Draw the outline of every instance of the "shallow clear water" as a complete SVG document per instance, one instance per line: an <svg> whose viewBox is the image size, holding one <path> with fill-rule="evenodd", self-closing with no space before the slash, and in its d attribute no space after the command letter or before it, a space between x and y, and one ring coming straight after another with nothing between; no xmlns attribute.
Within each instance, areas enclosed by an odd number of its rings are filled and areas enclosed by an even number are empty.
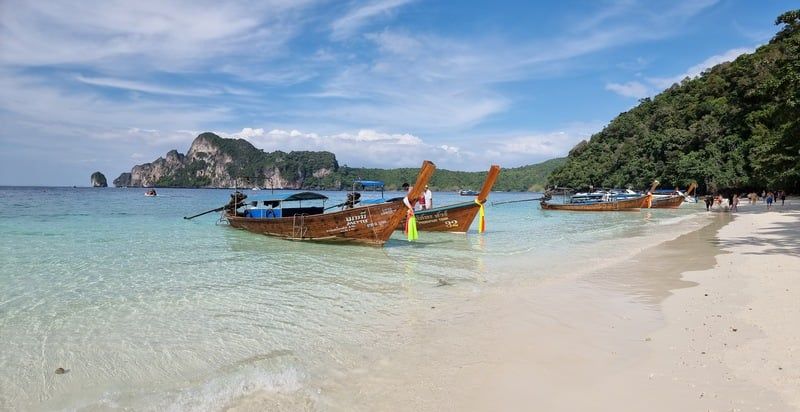
<svg viewBox="0 0 800 412"><path fill-rule="evenodd" d="M577 213L539 210L537 201L486 206L487 232L464 235L420 232L420 241L409 244L398 231L384 248L293 242L257 235L215 224L219 216L213 213L187 222L183 217L227 203L229 190L158 189L159 197L144 197L144 189L4 188L0 189L0 409L72 409L219 410L245 394L266 393L290 399L281 404L312 409L325 404L325 394L315 389L320 380L335 379L339 370L355 367L373 351L390 350L400 327L414 321L415 313L432 302L543 276L556 276L594 256L610 251L596 246L601 241L614 241L679 225L700 208L635 212ZM535 193L492 193L490 202L531 199ZM452 193L435 193L435 205L470 200ZM330 205L344 201L345 192L327 192ZM440 278L456 285L451 288L435 288ZM65 375L53 374L57 367L69 369Z"/></svg>

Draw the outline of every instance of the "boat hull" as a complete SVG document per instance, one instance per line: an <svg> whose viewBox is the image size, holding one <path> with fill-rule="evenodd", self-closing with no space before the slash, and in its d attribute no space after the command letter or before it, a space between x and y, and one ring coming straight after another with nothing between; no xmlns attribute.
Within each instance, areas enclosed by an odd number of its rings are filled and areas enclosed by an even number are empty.
<svg viewBox="0 0 800 412"><path fill-rule="evenodd" d="M474 202L465 202L426 210L416 211L415 216L417 223L417 230L424 231L451 232L463 233L467 232L479 210L479 205ZM406 217L404 216L397 227L396 230L404 230L406 222Z"/></svg>
<svg viewBox="0 0 800 412"><path fill-rule="evenodd" d="M654 198L650 207L653 208L678 208L685 200L684 196L677 195L671 196L663 198L654 197Z"/></svg>
<svg viewBox="0 0 800 412"><path fill-rule="evenodd" d="M540 202L541 208L545 210L585 211L618 211L635 210L648 207L652 195L647 195L641 197L617 201L602 202L585 204L565 204L549 203L545 201Z"/></svg>
<svg viewBox="0 0 800 412"><path fill-rule="evenodd" d="M331 242L342 241L379 245L384 244L397 226L399 221L404 218L407 209L401 200L345 210L337 212L314 215L296 215L291 217L273 218L255 218L231 215L229 212L226 217L231 227L245 230L255 233L294 240Z"/></svg>
<svg viewBox="0 0 800 412"><path fill-rule="evenodd" d="M265 235L273 236L291 240L327 242L353 242L374 245L383 245L389 238L409 210L402 198L393 201L358 207L329 213L311 214L298 214L277 218L258 218L241 216L235 210L227 209L225 217L231 227ZM414 186L408 195L409 202L412 206L422 193L423 189L435 170L435 165L429 161L424 161Z"/></svg>

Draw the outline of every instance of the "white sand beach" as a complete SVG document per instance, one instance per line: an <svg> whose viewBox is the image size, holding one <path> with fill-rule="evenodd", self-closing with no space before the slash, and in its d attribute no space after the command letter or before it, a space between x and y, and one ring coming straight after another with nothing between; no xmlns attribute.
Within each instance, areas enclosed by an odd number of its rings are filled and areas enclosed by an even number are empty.
<svg viewBox="0 0 800 412"><path fill-rule="evenodd" d="M356 370L319 389L332 399L332 407L346 405L359 410L487 410L721 411L742 410L787 411L800 410L800 305L800 211L788 205L767 213L762 205L743 207L740 213L710 213L704 226L605 266L595 264L585 273L512 288L503 288L465 301L473 310L433 307L410 327L412 337L397 351L374 361L371 368Z"/></svg>

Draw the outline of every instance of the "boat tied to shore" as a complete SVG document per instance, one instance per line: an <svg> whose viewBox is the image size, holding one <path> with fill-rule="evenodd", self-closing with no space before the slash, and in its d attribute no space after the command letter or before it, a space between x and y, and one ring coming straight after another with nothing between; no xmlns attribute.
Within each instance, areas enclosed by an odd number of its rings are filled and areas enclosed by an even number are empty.
<svg viewBox="0 0 800 412"><path fill-rule="evenodd" d="M662 191L657 191L653 192L653 199L650 208L678 208L685 200L685 196L677 190L664 190Z"/></svg>
<svg viewBox="0 0 800 412"><path fill-rule="evenodd" d="M324 203L329 199L325 195L313 192L304 192L274 196L245 202L246 194L236 197L232 196L231 202L223 208L223 218L231 227L257 233L291 240L333 242L351 242L375 245L383 245L409 212L404 198L412 208L435 170L435 165L429 161L424 161L414 185L406 196L387 200L379 199L373 202L361 201L357 193L348 193L348 202L326 208ZM340 207L340 210L328 212L327 210Z"/></svg>
<svg viewBox="0 0 800 412"><path fill-rule="evenodd" d="M430 231L464 233L468 231L476 216L480 216L478 228L478 232L482 233L485 229L485 217L484 206L491 190L500 173L500 165L492 165L488 171L487 176L481 188L480 192L476 192L476 197L474 201L462 202L429 209L415 211L414 215L416 220L417 229L421 231ZM403 219L398 226L398 231L405 227L406 219Z"/></svg>
<svg viewBox="0 0 800 412"><path fill-rule="evenodd" d="M540 207L544 210L587 211L615 211L636 210L649 207L652 201L653 195L649 194L641 195L634 192L628 193L619 193L608 191L596 191L580 193L575 193L573 189L562 188L560 189L552 189L545 192L540 202ZM554 196L561 197L560 201L554 201Z"/></svg>

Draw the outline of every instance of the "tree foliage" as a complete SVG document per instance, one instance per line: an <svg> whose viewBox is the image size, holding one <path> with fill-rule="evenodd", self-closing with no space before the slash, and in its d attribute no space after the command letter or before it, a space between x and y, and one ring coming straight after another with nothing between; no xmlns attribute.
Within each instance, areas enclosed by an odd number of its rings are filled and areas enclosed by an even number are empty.
<svg viewBox="0 0 800 412"><path fill-rule="evenodd" d="M554 171L548 180L551 184L565 186L623 186L645 187L656 178L666 185L685 187L695 180L703 191L714 191L732 188L744 189L770 187L796 191L800 188L800 10L783 13L776 21L782 28L774 38L751 54L742 55L732 62L715 66L694 79L684 79L653 98L645 98L634 108L616 117L601 131L572 149L565 164Z"/></svg>

